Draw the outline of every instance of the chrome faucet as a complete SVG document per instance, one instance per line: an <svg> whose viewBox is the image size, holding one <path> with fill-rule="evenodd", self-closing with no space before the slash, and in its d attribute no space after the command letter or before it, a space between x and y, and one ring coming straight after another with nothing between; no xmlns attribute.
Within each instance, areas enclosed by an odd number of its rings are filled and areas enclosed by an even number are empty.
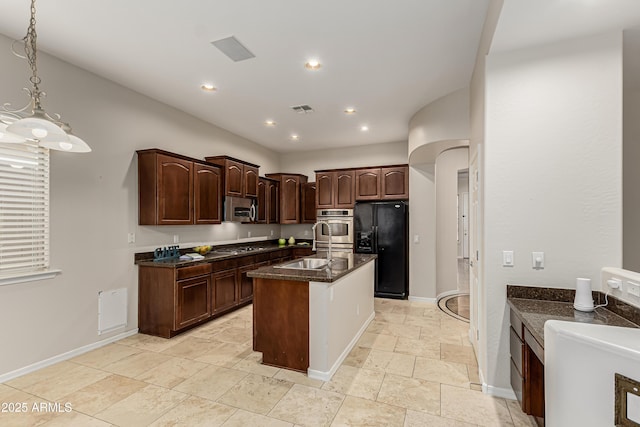
<svg viewBox="0 0 640 427"><path fill-rule="evenodd" d="M329 244L327 256L327 258L331 263L332 257L332 235L331 228L329 223L325 221L317 221L312 227L313 237L313 241L312 250L316 252L316 228L318 224L324 224L327 226L329 233Z"/></svg>

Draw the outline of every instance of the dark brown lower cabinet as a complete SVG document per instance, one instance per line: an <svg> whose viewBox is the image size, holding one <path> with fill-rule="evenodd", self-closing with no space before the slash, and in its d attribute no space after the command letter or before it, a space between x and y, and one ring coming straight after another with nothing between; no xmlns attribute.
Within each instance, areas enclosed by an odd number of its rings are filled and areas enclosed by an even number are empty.
<svg viewBox="0 0 640 427"><path fill-rule="evenodd" d="M306 373L309 366L309 286L308 282L264 279L256 278L253 311L253 349L263 353L263 363L269 365L288 368Z"/></svg>
<svg viewBox="0 0 640 427"><path fill-rule="evenodd" d="M538 343L512 309L509 317L511 322L510 335L511 373L511 384L524 413L533 416L539 426L544 426L545 405L544 400L544 348Z"/></svg>
<svg viewBox="0 0 640 427"><path fill-rule="evenodd" d="M247 276L248 271L264 266L290 260L294 251L298 257L304 251L305 256L312 253L309 248L286 247L277 250L177 268L171 267L139 265L139 295L138 326L141 333L169 338L190 328L248 304L253 301L253 279Z"/></svg>
<svg viewBox="0 0 640 427"><path fill-rule="evenodd" d="M226 311L231 308L236 306L238 302L237 294L236 290L238 286L237 273L236 269L232 269L213 273L212 277L213 293L213 314Z"/></svg>
<svg viewBox="0 0 640 427"><path fill-rule="evenodd" d="M178 281L177 286L176 327L179 329L206 319L211 316L211 294L210 275L206 275L190 279Z"/></svg>

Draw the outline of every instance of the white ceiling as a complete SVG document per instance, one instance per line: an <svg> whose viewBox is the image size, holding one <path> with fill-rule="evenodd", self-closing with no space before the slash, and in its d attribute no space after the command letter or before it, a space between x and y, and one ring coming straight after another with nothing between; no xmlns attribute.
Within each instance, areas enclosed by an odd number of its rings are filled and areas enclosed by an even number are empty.
<svg viewBox="0 0 640 427"><path fill-rule="evenodd" d="M488 0L188 0L118 0L98 1L76 0L39 0L36 5L39 49L275 150L286 151L358 145L406 140L411 116L431 101L469 84ZM29 17L29 0L1 0L0 5L0 33L16 39L24 37ZM255 58L234 63L209 43L233 35L255 54ZM313 72L304 69L305 60L315 56L322 60L322 69ZM291 111L290 106L308 103L316 112L304 115ZM203 93L199 86L205 81L211 81L219 89L214 93ZM357 108L356 115L348 116L342 112L348 105ZM267 118L278 122L275 128L264 127ZM293 132L301 136L297 143L288 138ZM364 123L371 129L367 132L359 131ZM47 84L47 75L42 75L44 91Z"/></svg>
<svg viewBox="0 0 640 427"><path fill-rule="evenodd" d="M279 152L359 145L406 140L410 117L429 102L469 84L489 0L184 0L118 0L98 1L76 0L38 0L37 7L38 46L42 50ZM505 0L491 48L493 52L626 28L640 27L640 0ZM16 39L24 37L29 18L29 0L1 0L0 5L0 33ZM209 43L232 34L257 56L235 64ZM316 72L307 71L302 64L311 57L318 57L324 66ZM316 112L304 115L292 112L290 106L308 103ZM203 93L199 86L207 80L219 87L215 93ZM347 106L355 106L359 112L349 117L342 112ZM267 118L279 123L274 129L263 125ZM299 142L289 140L292 132L300 135ZM371 128L367 133L358 130L365 123ZM42 74L44 91L48 77Z"/></svg>

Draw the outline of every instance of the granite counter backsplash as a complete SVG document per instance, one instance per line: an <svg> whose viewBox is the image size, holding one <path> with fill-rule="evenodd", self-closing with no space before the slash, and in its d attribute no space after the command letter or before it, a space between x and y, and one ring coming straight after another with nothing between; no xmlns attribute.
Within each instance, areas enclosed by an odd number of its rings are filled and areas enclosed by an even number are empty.
<svg viewBox="0 0 640 427"><path fill-rule="evenodd" d="M549 320L559 320L592 323L626 327L640 327L640 308L627 304L612 296L608 295L608 304L604 307L598 308L592 312L581 312L574 309L573 305L575 290L569 289L545 288L513 285L507 285L507 300L512 309L516 311L539 344L544 345L544 321ZM594 290L593 297L595 305L605 304L605 294Z"/></svg>

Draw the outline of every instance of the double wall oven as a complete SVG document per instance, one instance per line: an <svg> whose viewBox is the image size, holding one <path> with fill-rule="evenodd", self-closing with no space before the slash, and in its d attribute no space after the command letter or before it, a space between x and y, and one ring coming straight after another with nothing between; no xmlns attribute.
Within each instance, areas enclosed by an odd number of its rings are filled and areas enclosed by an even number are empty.
<svg viewBox="0 0 640 427"><path fill-rule="evenodd" d="M329 224L328 228L326 224L319 224L316 228L316 244L318 253L328 251L329 241L331 241L332 247L332 255L335 257L345 257L349 254L353 253L354 235L353 209L319 209L317 212L317 221L323 221Z"/></svg>

